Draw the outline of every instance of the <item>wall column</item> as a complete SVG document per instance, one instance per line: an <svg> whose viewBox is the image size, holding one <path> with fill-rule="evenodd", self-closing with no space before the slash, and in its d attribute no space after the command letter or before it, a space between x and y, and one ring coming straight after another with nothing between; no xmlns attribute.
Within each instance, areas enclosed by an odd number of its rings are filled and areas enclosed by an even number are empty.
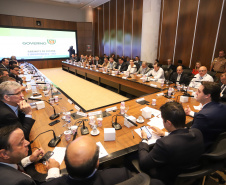
<svg viewBox="0 0 226 185"><path fill-rule="evenodd" d="M143 9L142 28L141 48L141 61L146 61L149 63L154 63L154 61L157 57L158 46L159 30L160 19L161 9L161 0L143 0Z"/></svg>

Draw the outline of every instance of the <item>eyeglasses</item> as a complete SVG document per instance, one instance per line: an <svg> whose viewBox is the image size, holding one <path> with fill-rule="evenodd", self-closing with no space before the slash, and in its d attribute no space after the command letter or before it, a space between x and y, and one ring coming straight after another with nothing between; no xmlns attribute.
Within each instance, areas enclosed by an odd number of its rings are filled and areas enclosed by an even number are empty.
<svg viewBox="0 0 226 185"><path fill-rule="evenodd" d="M18 92L14 94L6 94L9 95L19 95L23 92L21 91Z"/></svg>
<svg viewBox="0 0 226 185"><path fill-rule="evenodd" d="M199 72L205 72L207 70L199 70Z"/></svg>

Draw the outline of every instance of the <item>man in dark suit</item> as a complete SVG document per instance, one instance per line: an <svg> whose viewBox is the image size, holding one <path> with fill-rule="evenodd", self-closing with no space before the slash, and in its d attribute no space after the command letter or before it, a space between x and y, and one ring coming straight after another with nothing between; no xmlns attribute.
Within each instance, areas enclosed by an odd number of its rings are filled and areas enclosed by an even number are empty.
<svg viewBox="0 0 226 185"><path fill-rule="evenodd" d="M20 67L18 66L13 65L13 66L10 67L10 71L9 76L16 79L16 82L20 83L22 86L23 81L22 78L19 77L18 74L19 76L19 71Z"/></svg>
<svg viewBox="0 0 226 185"><path fill-rule="evenodd" d="M128 66L126 62L123 62L125 61L121 58L119 58L118 61L117 66L114 68L116 69L120 71L120 72L125 71L127 70Z"/></svg>
<svg viewBox="0 0 226 185"><path fill-rule="evenodd" d="M103 64L102 60L97 56L95 56L95 58L94 65L98 66Z"/></svg>
<svg viewBox="0 0 226 185"><path fill-rule="evenodd" d="M9 65L9 60L5 58L4 57L1 61L0 68L3 68L9 70L9 67L8 69Z"/></svg>
<svg viewBox="0 0 226 185"><path fill-rule="evenodd" d="M69 46L71 47L68 49L69 54L69 58L73 57L72 56L73 53L75 56L75 49L74 51L73 46Z"/></svg>
<svg viewBox="0 0 226 185"><path fill-rule="evenodd" d="M189 83L189 79L186 73L185 75L183 72L183 70L182 66L178 66L177 68L177 72L174 72L170 77L170 81L171 81L176 84L183 84L188 85Z"/></svg>
<svg viewBox="0 0 226 185"><path fill-rule="evenodd" d="M222 102L226 102L226 73L223 73L221 76L221 85L220 83L221 87L221 91L220 96Z"/></svg>
<svg viewBox="0 0 226 185"><path fill-rule="evenodd" d="M30 144L24 137L23 131L20 129L18 124L14 124L14 125L2 127L0 129L0 180L1 184L8 185L35 185L35 183L31 177L26 173L26 167L30 164L39 160L44 153L43 149L38 149L33 152L29 157L28 155L28 145ZM59 175L59 163L52 159L48 163L48 167L52 169L57 167L58 173L52 173L49 169L48 173L48 177L51 178L58 177Z"/></svg>
<svg viewBox="0 0 226 185"><path fill-rule="evenodd" d="M87 136L83 136L78 138L69 144L66 151L65 157L65 161L66 167L68 174L45 183L45 185L75 185L73 184L80 185L113 185L126 180L130 178L131 176L130 172L124 168L111 169L103 170L98 170L99 162L99 148L91 137Z"/></svg>
<svg viewBox="0 0 226 185"><path fill-rule="evenodd" d="M171 68L173 71L174 72L176 72L176 66L172 64L172 60L171 59L167 59L167 65L168 63L167 68L168 72Z"/></svg>
<svg viewBox="0 0 226 185"><path fill-rule="evenodd" d="M23 129L25 136L25 137L28 141L29 137L30 131L35 121L32 117L32 111L31 107L27 102L23 100L24 96L22 93L20 84L16 82L12 81L7 81L0 84L0 127L4 126L7 124L13 124L17 122L20 122L21 126Z"/></svg>
<svg viewBox="0 0 226 185"><path fill-rule="evenodd" d="M202 81L196 93L197 97L197 101L201 103L204 107L198 113L194 113L188 106L185 109L186 114L194 117L193 122L193 124L191 128L196 128L200 130L202 132L204 140L206 153L207 152L209 151L211 146L217 138L221 133L226 132L226 126L225 122L226 118L226 105L219 103L220 97L220 91L221 93L220 85L214 82L212 82Z"/></svg>
<svg viewBox="0 0 226 185"><path fill-rule="evenodd" d="M201 155L204 151L204 147L202 133L197 129L185 129L185 124L186 116L184 111L182 105L176 102L168 102L161 106L160 109L163 121L164 127L170 134L167 136L157 140L152 150L149 152L149 147L147 143L147 133L143 130L141 131L142 137L142 141L139 145L139 163L141 170L145 171L152 177L163 181L165 184L170 185L174 184L174 182L178 174L181 173L190 167L196 164Z"/></svg>

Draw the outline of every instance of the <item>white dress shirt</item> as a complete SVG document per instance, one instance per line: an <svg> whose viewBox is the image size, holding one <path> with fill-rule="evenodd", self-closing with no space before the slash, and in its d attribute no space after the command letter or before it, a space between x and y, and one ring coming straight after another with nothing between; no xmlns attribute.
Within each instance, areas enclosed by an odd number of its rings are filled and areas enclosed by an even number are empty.
<svg viewBox="0 0 226 185"><path fill-rule="evenodd" d="M208 74L206 74L202 77L198 74L197 73L191 81L189 85L189 87L198 88L199 88L200 84L201 86L201 81L208 81L213 82L214 81L212 77L213 76L211 76Z"/></svg>
<svg viewBox="0 0 226 185"><path fill-rule="evenodd" d="M160 67L158 71L156 71L153 69L149 72L147 73L147 77L148 76L152 75L154 78L158 80L159 79L165 79L164 74L164 70Z"/></svg>
<svg viewBox="0 0 226 185"><path fill-rule="evenodd" d="M132 74L136 73L137 69L135 64L132 68L131 65L129 65L127 71L131 72L129 73Z"/></svg>

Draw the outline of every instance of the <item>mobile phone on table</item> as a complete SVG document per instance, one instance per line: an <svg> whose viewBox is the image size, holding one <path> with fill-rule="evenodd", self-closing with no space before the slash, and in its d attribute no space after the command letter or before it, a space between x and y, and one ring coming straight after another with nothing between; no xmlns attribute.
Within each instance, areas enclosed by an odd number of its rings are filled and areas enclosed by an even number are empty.
<svg viewBox="0 0 226 185"><path fill-rule="evenodd" d="M48 124L51 126L52 126L60 122L60 120L56 120L54 121Z"/></svg>
<svg viewBox="0 0 226 185"><path fill-rule="evenodd" d="M147 135L148 140L149 139L153 136L152 135L146 126L142 126L140 129L145 131Z"/></svg>

